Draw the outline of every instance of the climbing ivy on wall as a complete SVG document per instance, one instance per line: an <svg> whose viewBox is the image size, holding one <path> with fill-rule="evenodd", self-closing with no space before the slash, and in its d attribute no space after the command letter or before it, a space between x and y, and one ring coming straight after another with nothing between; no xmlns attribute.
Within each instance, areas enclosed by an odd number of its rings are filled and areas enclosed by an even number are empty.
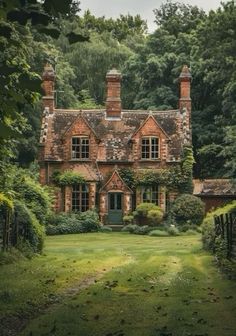
<svg viewBox="0 0 236 336"><path fill-rule="evenodd" d="M65 186L73 185L81 183L85 183L85 179L84 178L80 173L71 171L69 170L67 170L61 173L60 171L54 171L52 175L52 179L55 184L62 187Z"/></svg>
<svg viewBox="0 0 236 336"><path fill-rule="evenodd" d="M194 162L193 151L191 146L184 146L180 165L177 167L170 167L169 169L147 170L143 169L140 171L136 171L130 168L124 168L119 170L119 174L124 181L130 188L134 190L137 186L144 185L154 185L152 184L165 185L170 190L177 190L181 193L192 193L193 188L192 179L192 171Z"/></svg>

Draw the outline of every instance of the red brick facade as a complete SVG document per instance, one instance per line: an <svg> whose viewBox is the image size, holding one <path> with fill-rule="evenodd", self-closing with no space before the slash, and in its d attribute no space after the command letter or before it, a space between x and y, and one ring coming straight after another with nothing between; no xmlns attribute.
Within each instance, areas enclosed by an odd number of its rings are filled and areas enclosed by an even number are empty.
<svg viewBox="0 0 236 336"><path fill-rule="evenodd" d="M78 202L76 198L76 192L70 185L62 188L55 187L55 211L71 211L74 204L86 202L88 209L97 208L104 223L109 223L113 217L115 221L121 221L119 216L129 214L137 204L151 197L165 210L168 201L177 195L175 191L167 190L164 185L155 186L155 193L151 190L146 191L145 186L132 190L128 187L119 175L119 169L128 168L139 171L152 171L169 168L180 164L180 159L184 143L191 143L191 111L190 82L191 76L187 67L184 67L180 77L180 98L178 110L162 111L132 111L122 110L120 97L121 75L115 68L107 73L107 91L106 110L63 110L54 108L54 85L55 75L51 66L47 65L43 74L43 86L45 91L44 104L44 112L41 131L39 161L40 167L40 183L53 185L52 174L58 170L62 172L69 170L80 173L86 181L85 191L78 194Z"/></svg>

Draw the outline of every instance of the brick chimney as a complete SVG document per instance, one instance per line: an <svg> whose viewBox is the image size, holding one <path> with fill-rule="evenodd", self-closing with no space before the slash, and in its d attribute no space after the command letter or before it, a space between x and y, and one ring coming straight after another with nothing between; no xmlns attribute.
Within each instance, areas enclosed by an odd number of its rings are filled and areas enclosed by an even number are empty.
<svg viewBox="0 0 236 336"><path fill-rule="evenodd" d="M191 86L191 81L192 77L189 69L187 65L184 65L182 69L181 73L179 77L180 87L180 92L179 107L183 120L182 118L183 124L183 133L185 134L185 138L188 143L191 143L191 136L192 138L191 131L191 98L190 94Z"/></svg>
<svg viewBox="0 0 236 336"><path fill-rule="evenodd" d="M121 80L122 76L120 72L113 68L113 69L108 72L106 76L107 84L107 89L106 110L106 116L109 117L113 117L120 118L121 116L121 99L120 95L121 91Z"/></svg>
<svg viewBox="0 0 236 336"><path fill-rule="evenodd" d="M179 107L181 110L184 106L185 107L191 111L191 96L190 98L191 81L192 77L189 69L187 65L184 65L182 69L181 73L179 77L180 87L180 92Z"/></svg>
<svg viewBox="0 0 236 336"><path fill-rule="evenodd" d="M54 90L55 74L54 70L51 64L47 63L46 62L42 76L43 83L42 84L43 89L45 93L45 96L43 96L43 104L44 108L48 108L51 114L55 107L54 104Z"/></svg>

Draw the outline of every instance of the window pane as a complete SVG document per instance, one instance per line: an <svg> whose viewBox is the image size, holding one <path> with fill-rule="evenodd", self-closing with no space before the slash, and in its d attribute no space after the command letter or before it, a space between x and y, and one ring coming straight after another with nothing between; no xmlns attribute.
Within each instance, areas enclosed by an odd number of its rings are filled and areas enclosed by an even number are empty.
<svg viewBox="0 0 236 336"><path fill-rule="evenodd" d="M116 199L117 197L116 202L116 208L117 210L121 210L122 208L122 195L118 193L117 195L116 193Z"/></svg>
<svg viewBox="0 0 236 336"><path fill-rule="evenodd" d="M142 141L142 158L144 159L148 159L150 156L150 139L148 138L143 138Z"/></svg>
<svg viewBox="0 0 236 336"><path fill-rule="evenodd" d="M73 137L72 140L72 158L81 159L88 159L89 157L89 140L88 138L78 137Z"/></svg>
<svg viewBox="0 0 236 336"><path fill-rule="evenodd" d="M74 185L72 189L72 211L82 211L80 212L87 211L89 208L89 189L87 185L85 184L80 184L78 185Z"/></svg>
<svg viewBox="0 0 236 336"><path fill-rule="evenodd" d="M152 159L157 159L158 157L158 138L152 138L152 145L151 152L152 150L151 155Z"/></svg>
<svg viewBox="0 0 236 336"><path fill-rule="evenodd" d="M110 210L115 210L115 196L112 192L110 195L109 193L110 203Z"/></svg>

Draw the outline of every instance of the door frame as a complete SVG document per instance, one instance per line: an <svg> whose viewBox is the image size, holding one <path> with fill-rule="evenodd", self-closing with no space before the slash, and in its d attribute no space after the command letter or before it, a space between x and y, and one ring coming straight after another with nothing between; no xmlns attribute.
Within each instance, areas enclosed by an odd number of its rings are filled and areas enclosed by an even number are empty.
<svg viewBox="0 0 236 336"><path fill-rule="evenodd" d="M123 225L124 203L124 193L121 191L111 191L107 193L108 201L108 223L112 225ZM111 209L111 195L115 195L114 201L114 205L115 209ZM118 203L117 195L121 195L121 198L120 203L121 209L117 209ZM114 219L115 220L111 220L112 215ZM117 217L117 221L116 219Z"/></svg>

